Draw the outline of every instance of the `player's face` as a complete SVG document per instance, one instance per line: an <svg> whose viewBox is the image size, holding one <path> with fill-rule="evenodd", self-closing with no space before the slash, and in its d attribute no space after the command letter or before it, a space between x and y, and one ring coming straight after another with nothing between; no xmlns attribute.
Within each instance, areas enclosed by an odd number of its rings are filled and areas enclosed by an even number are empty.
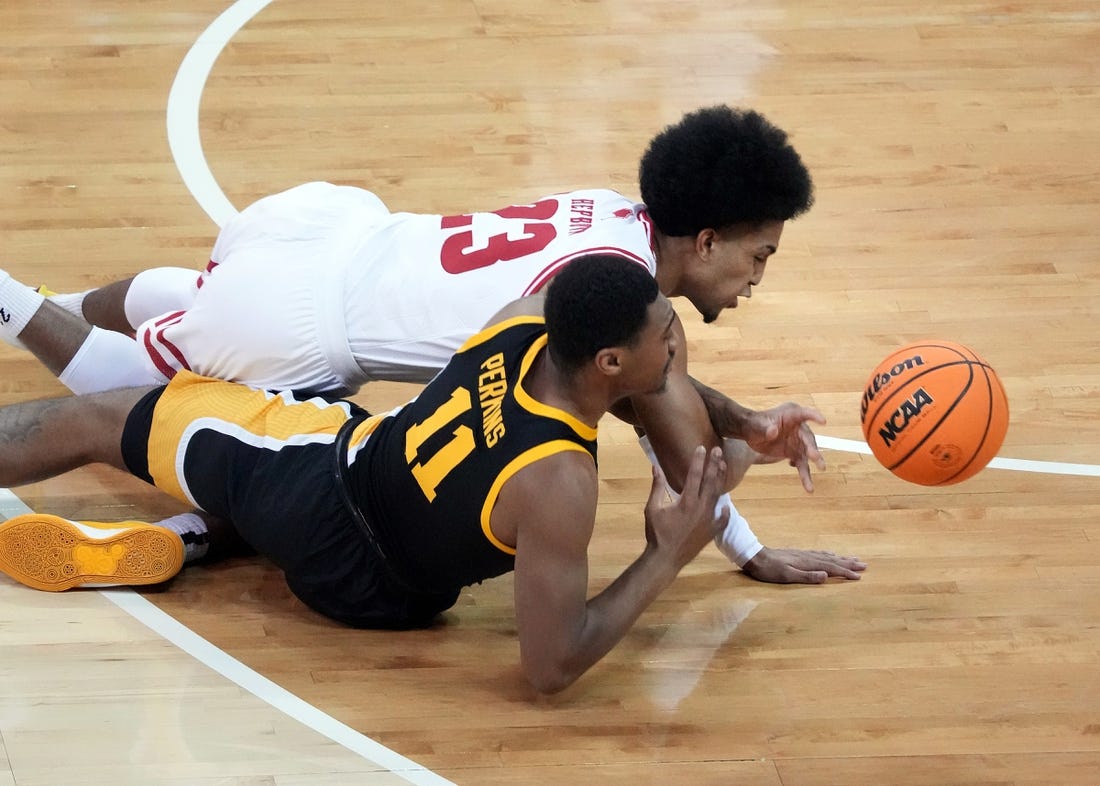
<svg viewBox="0 0 1100 786"><path fill-rule="evenodd" d="M740 226L712 236L704 245L701 255L695 261L697 268L684 277L688 280L683 292L702 315L705 322L713 322L724 308L737 308L739 298L751 298L753 287L761 284L768 258L777 251L784 223L777 221L751 227Z"/></svg>
<svg viewBox="0 0 1100 786"><path fill-rule="evenodd" d="M657 299L648 306L646 322L637 340L629 349L631 375L627 385L633 392L644 393L662 392L667 382L673 359L678 349L676 336L673 327L675 315L671 302L664 295L658 295Z"/></svg>

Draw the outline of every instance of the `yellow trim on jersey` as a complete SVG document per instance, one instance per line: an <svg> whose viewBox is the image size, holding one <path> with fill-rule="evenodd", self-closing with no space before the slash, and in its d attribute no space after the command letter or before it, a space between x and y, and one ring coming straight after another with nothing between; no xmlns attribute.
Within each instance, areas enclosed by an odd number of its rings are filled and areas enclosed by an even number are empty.
<svg viewBox="0 0 1100 786"><path fill-rule="evenodd" d="M353 429L348 441L345 460L349 465L354 463L360 450L364 448L370 436L383 421L394 415L397 410L387 413L370 415Z"/></svg>
<svg viewBox="0 0 1100 786"><path fill-rule="evenodd" d="M185 502L196 504L185 487L184 460L190 439L199 430L209 429L276 450L286 444L304 444L334 440L339 428L351 417L347 403L316 400L296 401L288 394L277 394L202 376L181 370L171 381L156 404L147 448L149 472L157 487Z"/></svg>
<svg viewBox="0 0 1100 786"><path fill-rule="evenodd" d="M491 514L504 483L520 470L541 459L554 454L567 451L576 451L590 455L582 445L568 440L554 440L536 446L519 455L506 465L498 475L486 496L481 513L481 525L484 536L497 548L508 555L515 555L516 549L503 543L494 536L490 526Z"/></svg>
<svg viewBox="0 0 1100 786"><path fill-rule="evenodd" d="M349 439L349 445L353 447L360 446L384 420L390 417L394 413L384 413L369 416L353 429L351 436Z"/></svg>
<svg viewBox="0 0 1100 786"><path fill-rule="evenodd" d="M544 317L531 315L522 315L509 318L486 327L466 340L461 347L457 350L456 354L464 352L470 348L486 341L508 328L520 324L541 324L545 322Z"/></svg>
<svg viewBox="0 0 1100 786"><path fill-rule="evenodd" d="M535 414L555 419L563 422L572 428L578 435L587 440L594 441L597 436L597 429L583 422L566 411L551 406L539 401L526 392L522 384L531 366L538 355L547 345L547 336L544 334L534 341L521 363L519 378L514 388L515 399L523 408Z"/></svg>

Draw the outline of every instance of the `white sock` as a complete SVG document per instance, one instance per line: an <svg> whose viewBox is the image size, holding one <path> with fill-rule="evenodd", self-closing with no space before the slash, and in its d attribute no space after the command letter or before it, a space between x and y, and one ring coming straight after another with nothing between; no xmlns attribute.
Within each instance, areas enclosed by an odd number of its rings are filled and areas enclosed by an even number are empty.
<svg viewBox="0 0 1100 786"><path fill-rule="evenodd" d="M40 307L45 298L33 289L12 278L6 271L0 271L0 338L10 345L22 349L26 348L17 338Z"/></svg>
<svg viewBox="0 0 1100 786"><path fill-rule="evenodd" d="M728 493L721 496L715 508L715 515L728 508L730 513L727 525L721 534L715 537L715 543L721 553L741 568L764 547L751 529L746 519L740 515L733 503L731 497ZM645 454L652 464L659 467L659 463L648 438L643 436L639 441ZM680 495L668 486L668 492L675 501Z"/></svg>
<svg viewBox="0 0 1100 786"><path fill-rule="evenodd" d="M204 520L197 513L189 512L174 516L156 523L156 525L170 530L178 534L184 543L185 553L184 562L188 563L203 558L209 549L208 535L209 531Z"/></svg>
<svg viewBox="0 0 1100 786"><path fill-rule="evenodd" d="M47 299L74 315L81 319L85 319L83 312L83 303L86 296L92 289L77 293L59 293L47 296Z"/></svg>

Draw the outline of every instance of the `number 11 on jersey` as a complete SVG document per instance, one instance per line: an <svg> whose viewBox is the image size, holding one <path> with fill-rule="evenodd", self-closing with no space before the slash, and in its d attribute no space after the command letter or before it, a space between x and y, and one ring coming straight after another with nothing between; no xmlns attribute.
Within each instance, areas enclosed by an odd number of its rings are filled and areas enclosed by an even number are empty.
<svg viewBox="0 0 1100 786"><path fill-rule="evenodd" d="M460 425L454 429L452 438L433 455L425 459L417 454L426 440L472 408L471 393L465 388L454 389L449 399L439 407L425 420L409 428L406 433L405 456L413 475L430 503L436 496L436 489L443 480L459 463L473 452L476 446L473 431L467 425Z"/></svg>

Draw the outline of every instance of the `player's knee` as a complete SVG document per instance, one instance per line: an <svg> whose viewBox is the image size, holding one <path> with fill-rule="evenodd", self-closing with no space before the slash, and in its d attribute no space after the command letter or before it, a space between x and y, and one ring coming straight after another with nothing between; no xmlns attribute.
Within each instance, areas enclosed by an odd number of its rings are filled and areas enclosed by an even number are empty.
<svg viewBox="0 0 1100 786"><path fill-rule="evenodd" d="M73 398L74 405L68 413L68 425L86 463L104 463L126 470L121 447L123 431L133 407L154 387L142 387L110 391Z"/></svg>

